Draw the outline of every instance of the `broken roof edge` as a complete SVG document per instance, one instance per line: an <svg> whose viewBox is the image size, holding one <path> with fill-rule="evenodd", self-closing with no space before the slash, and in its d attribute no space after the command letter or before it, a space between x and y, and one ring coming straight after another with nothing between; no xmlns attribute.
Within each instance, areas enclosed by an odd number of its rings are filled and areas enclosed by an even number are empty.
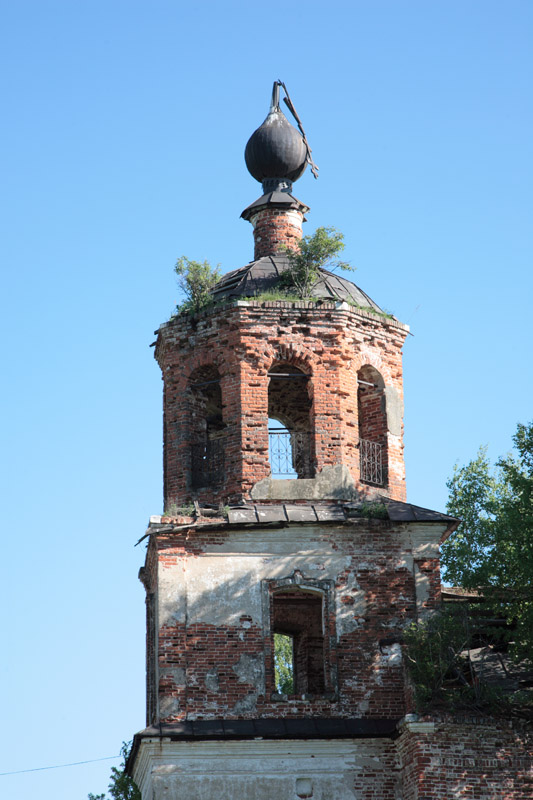
<svg viewBox="0 0 533 800"><path fill-rule="evenodd" d="M244 503L227 507L227 516L214 515L213 509L205 509L210 514L196 516L188 515L154 515L150 517L147 532L143 538L154 533L169 533L176 530L192 528L201 529L211 528L221 529L236 525L257 527L267 525L285 527L292 524L346 524L381 523L394 524L431 523L447 525L441 540L442 542L460 525L460 520L449 515L409 503L388 498L384 496L380 496L375 500L325 502L302 501L298 503ZM367 507L372 506L384 506L386 516L374 516Z"/></svg>
<svg viewBox="0 0 533 800"><path fill-rule="evenodd" d="M318 298L314 300L262 300L252 297L233 296L221 302L216 302L196 312L185 311L176 313L167 321L163 323L154 331L154 335L158 336L174 326L178 322L194 318L205 318L237 307L292 309L323 313L333 310L349 312L367 321L377 321L386 326L392 327L411 335L410 326L393 316L389 316L383 313L368 311L363 307L351 304L347 300L327 299ZM151 346L156 346L157 342L153 342Z"/></svg>

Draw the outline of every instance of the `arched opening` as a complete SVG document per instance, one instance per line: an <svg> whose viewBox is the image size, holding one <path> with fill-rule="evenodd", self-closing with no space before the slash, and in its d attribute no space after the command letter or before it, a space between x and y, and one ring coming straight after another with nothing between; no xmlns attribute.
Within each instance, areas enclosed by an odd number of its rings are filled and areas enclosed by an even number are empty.
<svg viewBox="0 0 533 800"><path fill-rule="evenodd" d="M323 607L324 599L321 593L298 589L286 589L274 593L272 599L272 631L274 639L274 651L275 657L282 653L281 659L285 668L282 678L286 686L292 688L292 694L323 694L325 689L325 643L323 619ZM280 676L276 674L276 687L280 688Z"/></svg>
<svg viewBox="0 0 533 800"><path fill-rule="evenodd" d="M314 446L310 423L311 402L307 388L308 375L288 362L276 362L269 370L268 406L269 428L269 459L273 478L314 478Z"/></svg>
<svg viewBox="0 0 533 800"><path fill-rule="evenodd" d="M188 390L189 426L191 441L191 487L195 489L216 485L223 481L224 463L223 439L225 426L222 413L222 397L220 385L220 374L215 366L206 366L196 370L190 375Z"/></svg>
<svg viewBox="0 0 533 800"><path fill-rule="evenodd" d="M360 478L362 482L378 486L386 486L388 481L387 440L387 421L383 378L377 370L368 364L360 369L357 375L358 381L358 411L359 433L360 463Z"/></svg>

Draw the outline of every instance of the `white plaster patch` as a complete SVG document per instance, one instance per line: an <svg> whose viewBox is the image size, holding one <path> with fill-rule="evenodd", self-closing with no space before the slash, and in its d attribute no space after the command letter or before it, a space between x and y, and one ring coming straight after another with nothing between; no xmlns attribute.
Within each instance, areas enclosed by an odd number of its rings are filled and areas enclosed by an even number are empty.
<svg viewBox="0 0 533 800"><path fill-rule="evenodd" d="M448 526L443 523L416 523L407 525L406 533L409 537L414 559L438 558L439 554L439 544L442 537Z"/></svg>
<svg viewBox="0 0 533 800"><path fill-rule="evenodd" d="M158 584L159 582L158 601L159 605L158 614L160 626L172 625L178 622L183 622L185 615L186 606L184 588L184 568L182 563L159 569Z"/></svg>
<svg viewBox="0 0 533 800"><path fill-rule="evenodd" d="M259 577L257 573L257 560L246 556L222 559L205 555L189 561L186 572L187 600L187 615L189 624L202 623L225 627L229 625L240 626L240 616L250 616L255 624L261 625L261 598L259 588Z"/></svg>
<svg viewBox="0 0 533 800"><path fill-rule="evenodd" d="M251 684L257 689L258 693L264 693L265 689L264 661L262 655L253 656L243 653L238 662L232 666L232 669L238 677L238 682Z"/></svg>
<svg viewBox="0 0 533 800"><path fill-rule="evenodd" d="M186 674L184 669L180 667L170 668L161 673L159 680L161 681L170 678L176 686L186 686Z"/></svg>
<svg viewBox="0 0 533 800"><path fill-rule="evenodd" d="M395 643L389 646L383 646L381 649L381 661L384 667L399 667L402 663L402 653L401 646L399 643Z"/></svg>
<svg viewBox="0 0 533 800"><path fill-rule="evenodd" d="M160 699L159 715L161 719L165 719L173 716L179 713L180 706L178 698L166 695Z"/></svg>
<svg viewBox="0 0 533 800"><path fill-rule="evenodd" d="M418 566L415 564L414 572L416 593L416 598L417 614L421 619L433 610L425 608L425 604L430 596L430 583L428 575L420 570Z"/></svg>
<svg viewBox="0 0 533 800"><path fill-rule="evenodd" d="M231 531L223 543L209 546L198 558L189 560L185 574L185 583L187 591L187 618L190 625L201 622L218 626L232 625L242 627L241 616L249 617L245 624L262 625L261 581L285 578L298 570L309 579L334 580L350 566L352 558L324 545L324 541L315 541L319 530L310 526L298 530L288 538L284 530L268 531ZM174 594L167 592L164 610L168 616L177 617L179 612L172 608L172 599L176 599L185 619L185 607L184 598L178 597L174 586Z"/></svg>
<svg viewBox="0 0 533 800"><path fill-rule="evenodd" d="M346 586L336 591L336 615L337 635L338 637L351 632L360 628L365 624L365 616L367 608L367 604L364 591L360 589L353 575L350 575L347 580ZM346 597L353 602L346 602Z"/></svg>
<svg viewBox="0 0 533 800"><path fill-rule="evenodd" d="M258 693L251 693L240 699L234 704L234 706L232 710L234 714L238 714L250 712L255 711L257 705Z"/></svg>
<svg viewBox="0 0 533 800"><path fill-rule="evenodd" d="M219 688L219 678L217 669L214 668L206 672L205 679L205 685L207 690L211 692L218 692Z"/></svg>

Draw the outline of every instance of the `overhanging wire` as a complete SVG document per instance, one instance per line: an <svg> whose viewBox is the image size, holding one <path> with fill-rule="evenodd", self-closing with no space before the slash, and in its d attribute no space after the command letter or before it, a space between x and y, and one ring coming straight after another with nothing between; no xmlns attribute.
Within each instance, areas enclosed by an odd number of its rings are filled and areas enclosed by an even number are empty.
<svg viewBox="0 0 533 800"><path fill-rule="evenodd" d="M37 768L26 769L0 773L0 776L4 776L39 771L62 768L110 760L121 758L120 754L116 756L107 757L63 764L56 765Z"/></svg>

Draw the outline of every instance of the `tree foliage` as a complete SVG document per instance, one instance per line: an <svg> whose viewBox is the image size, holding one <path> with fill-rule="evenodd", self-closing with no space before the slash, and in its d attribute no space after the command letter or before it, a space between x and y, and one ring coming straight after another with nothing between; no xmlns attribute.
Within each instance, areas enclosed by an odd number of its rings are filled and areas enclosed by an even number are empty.
<svg viewBox="0 0 533 800"><path fill-rule="evenodd" d="M501 693L487 685L474 670L470 654L471 643L474 633L480 633L474 629L468 606L457 605L434 614L427 620L409 625L404 631L403 640L407 668L413 683L417 710L423 712L436 707L454 709L467 707L481 710L490 706L493 712L504 705Z"/></svg>
<svg viewBox="0 0 533 800"><path fill-rule="evenodd" d="M533 660L533 422L528 425L519 424L513 439L516 452L499 459L493 469L489 463L485 449L480 449L476 458L462 468L456 466L452 477L448 482L449 493L448 512L462 519L461 525L442 547L442 563L446 570L445 577L447 581L470 589L480 588L494 612L515 626L512 652L517 659Z"/></svg>
<svg viewBox="0 0 533 800"><path fill-rule="evenodd" d="M282 694L294 694L293 641L292 637L284 634L274 634L274 666L276 691Z"/></svg>
<svg viewBox="0 0 533 800"><path fill-rule="evenodd" d="M207 261L200 262L191 260L184 256L182 256L176 260L175 269L179 286L185 296L185 301L178 305L178 310L197 312L212 302L211 290L221 277L219 267L214 267Z"/></svg>
<svg viewBox="0 0 533 800"><path fill-rule="evenodd" d="M126 760L129 754L131 744L123 742L121 749L122 762L120 767L112 767L108 789L110 796L114 800L141 800L141 793L134 781L125 771ZM89 792L87 800L107 800L105 793L95 795Z"/></svg>
<svg viewBox="0 0 533 800"><path fill-rule="evenodd" d="M320 279L320 268L326 268L332 270L340 268L347 270L354 270L350 265L337 259L338 254L344 249L344 235L332 227L318 227L313 235L305 236L301 239L296 250L285 248L289 264L288 268L282 275L281 285L288 291L296 294L299 298L304 299L312 297L314 288Z"/></svg>

